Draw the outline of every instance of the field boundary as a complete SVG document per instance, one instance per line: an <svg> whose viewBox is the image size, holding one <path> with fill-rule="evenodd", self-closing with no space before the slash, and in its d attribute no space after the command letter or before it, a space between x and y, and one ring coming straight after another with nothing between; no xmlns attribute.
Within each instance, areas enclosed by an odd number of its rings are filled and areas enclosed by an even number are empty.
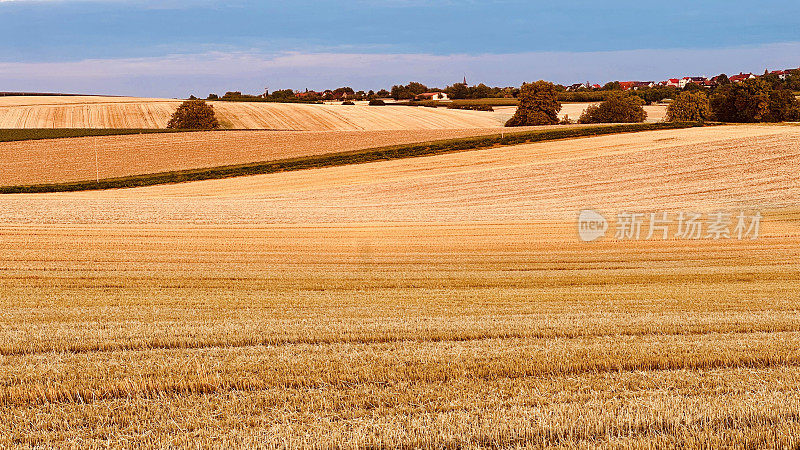
<svg viewBox="0 0 800 450"><path fill-rule="evenodd" d="M0 129L0 142L12 142L51 139L88 137L113 136L141 134L188 132L209 131L207 130L168 129L150 128L137 129L127 128L20 128L16 129L10 128Z"/></svg>
<svg viewBox="0 0 800 450"><path fill-rule="evenodd" d="M50 184L22 185L0 187L0 194L64 192L128 188L255 175L374 162L435 155L495 147L564 139L646 131L679 129L710 125L691 122L649 123L599 125L503 133L480 136L374 148L270 161L127 176L107 179Z"/></svg>

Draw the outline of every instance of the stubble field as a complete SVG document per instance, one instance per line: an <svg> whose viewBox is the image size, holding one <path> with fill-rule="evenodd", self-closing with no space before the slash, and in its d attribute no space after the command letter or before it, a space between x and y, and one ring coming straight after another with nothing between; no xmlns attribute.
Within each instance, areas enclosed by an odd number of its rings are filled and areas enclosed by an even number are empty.
<svg viewBox="0 0 800 450"><path fill-rule="evenodd" d="M40 445L52 439L67 445L192 445L476 447L486 446L653 447L795 446L800 428L800 317L797 306L800 278L800 187L795 179L800 163L800 127L728 126L576 139L351 166L128 190L0 197L0 304L0 416L3 444ZM612 218L617 211L761 210L765 218L760 240L675 240L579 242L575 231L577 210L596 207Z"/></svg>
<svg viewBox="0 0 800 450"><path fill-rule="evenodd" d="M225 129L261 129L299 131L409 130L427 130L499 127L503 125L495 115L474 111L469 111L426 108L350 106L334 105L271 103L224 102L208 102L213 106L221 127ZM181 100L116 97L77 97L0 97L0 128L165 128L171 116L180 104Z"/></svg>
<svg viewBox="0 0 800 450"><path fill-rule="evenodd" d="M302 104L230 102L210 102L223 129L257 129L299 131L361 131L457 129L501 127L514 113L515 107L496 107L494 112L469 111L438 108L393 106L371 107L361 104L355 106ZM165 128L171 116L180 104L181 100L122 97L93 97L89 96L49 97L24 96L20 97L0 97L0 128ZM594 103L564 103L560 115L561 119L567 116L575 122L587 107ZM667 107L662 105L645 106L649 122L663 121Z"/></svg>
<svg viewBox="0 0 800 450"><path fill-rule="evenodd" d="M226 131L86 137L65 139L0 142L0 186L41 184L111 178L153 173L270 161L331 153L474 136L498 134L507 130L501 128L466 128L468 129L357 131ZM514 130L521 131L547 127L521 127Z"/></svg>

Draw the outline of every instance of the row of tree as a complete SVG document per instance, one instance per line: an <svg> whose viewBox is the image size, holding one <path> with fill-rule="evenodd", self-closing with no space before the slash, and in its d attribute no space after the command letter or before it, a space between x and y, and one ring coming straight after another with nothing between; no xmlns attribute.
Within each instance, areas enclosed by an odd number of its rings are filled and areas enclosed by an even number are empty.
<svg viewBox="0 0 800 450"><path fill-rule="evenodd" d="M390 96L390 92L385 90L376 92L371 90L367 92L363 91L356 91L350 87L342 87L335 89L322 92L308 91L299 94L290 89L280 90L271 92L267 91L261 95L254 95L244 94L239 91L230 91L221 96L213 93L208 95L207 100L242 101L263 101L286 102L316 102L326 100L372 100L380 98L386 98ZM189 100L194 100L197 98L193 96Z"/></svg>
<svg viewBox="0 0 800 450"><path fill-rule="evenodd" d="M667 121L707 121L714 120L724 122L779 122L800 120L800 105L793 91L784 83L777 83L763 77L736 83L726 83L714 88L710 94L701 89L691 89L678 93L668 107ZM514 116L507 122L506 126L521 126L550 125L560 123L558 112L562 109L558 97L559 91L556 85L545 81L523 84L519 96L519 106ZM646 101L635 92L614 91L610 93L602 103L588 107L579 118L579 123L632 123L645 121L647 115L643 108Z"/></svg>
<svg viewBox="0 0 800 450"><path fill-rule="evenodd" d="M691 88L678 93L668 107L667 120L674 121L769 122L800 121L800 103L790 88L791 79L783 80L777 77L766 76L737 83L722 83L709 91L702 88ZM536 82L523 84L518 93L519 101L518 110L505 126L528 126L557 124L561 122L558 115L561 108L558 85L541 80ZM644 121L647 115L643 108L647 101L636 91L611 91L600 104L589 106L578 119L579 123L631 123ZM198 128L213 129L219 126L212 108L203 101L194 99L184 103L176 112L169 123L168 128ZM415 95L426 91L427 87L418 83L411 83L406 86L393 86L393 92L406 91ZM297 97L291 90L275 91L271 96L276 99ZM227 92L222 99L235 99L248 98L239 92ZM358 95L350 88L342 88L337 94ZM382 103L373 95L370 105L376 105Z"/></svg>
<svg viewBox="0 0 800 450"><path fill-rule="evenodd" d="M519 95L520 89L513 87L490 87L485 84L481 83L476 86L469 86L464 83L456 83L443 89L433 87L429 87L419 82L411 82L406 85L396 85L391 88L389 95L396 100L405 100L412 99L420 94L428 92L443 92L447 94L450 99L471 99L494 98L514 98Z"/></svg>
<svg viewBox="0 0 800 450"><path fill-rule="evenodd" d="M491 87L482 83L472 87L464 83L456 83L444 88L429 87L422 83L413 81L405 85L393 85L390 90L382 89L378 91L356 91L350 87L342 87L322 92L307 91L299 95L290 89L280 90L260 95L250 95L235 91L228 92L221 97L216 94L209 94L208 100L241 100L296 101L349 100L370 100L390 97L396 100L408 100L427 92L444 92L452 99L511 98L518 98L522 90L518 87ZM628 92L642 99L647 105L667 99L675 99L679 93L689 91L710 91L710 96L715 91L731 84L727 74L721 74L713 78L715 84L711 87L690 83L682 89L672 86L659 86L639 88ZM612 92L623 91L622 86L617 80L606 84L600 88L582 87L567 93L567 86L553 83L554 90L562 97L569 97L570 101L579 101L585 96L585 101L604 99ZM767 71L759 79L770 85L773 90L787 89L793 91L800 91L800 70L795 70L781 76Z"/></svg>

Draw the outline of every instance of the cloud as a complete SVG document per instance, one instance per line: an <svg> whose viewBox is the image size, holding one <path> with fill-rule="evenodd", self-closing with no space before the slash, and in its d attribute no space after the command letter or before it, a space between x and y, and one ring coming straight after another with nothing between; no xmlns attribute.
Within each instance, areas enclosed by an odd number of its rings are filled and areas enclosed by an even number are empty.
<svg viewBox="0 0 800 450"><path fill-rule="evenodd" d="M491 85L518 85L525 81L543 79L564 83L587 81L600 83L612 80L657 80L686 75L710 75L795 67L800 66L800 42L719 49L650 49L603 52L540 52L497 54L456 54L446 55L424 54L312 53L260 53L256 51L227 53L180 54L161 57L110 59L88 59L83 61L30 63L14 62L0 63L0 79L3 90L47 91L178 97L236 90L255 93L268 88L318 89L334 86L349 85L357 89L378 89L413 80L442 87L459 80L466 74L470 82L484 82Z"/></svg>

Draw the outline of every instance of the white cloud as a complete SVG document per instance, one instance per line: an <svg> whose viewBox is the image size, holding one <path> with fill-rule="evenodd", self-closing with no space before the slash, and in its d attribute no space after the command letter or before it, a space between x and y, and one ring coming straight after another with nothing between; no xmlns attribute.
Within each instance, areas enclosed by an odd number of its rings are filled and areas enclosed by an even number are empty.
<svg viewBox="0 0 800 450"><path fill-rule="evenodd" d="M711 75L800 66L800 42L748 47L721 49L682 49L599 52L538 52L514 54L444 55L414 54L314 53L265 54L256 52L188 54L160 57L37 63L0 63L0 90L50 91L155 96L180 96L237 90L259 92L267 85L271 88L320 88L347 84L359 89L376 89L415 79L433 85L443 86L461 79L466 72L469 81L498 85L518 85L525 81L543 79L564 83L587 81L602 83L611 80L659 80L682 75Z"/></svg>

